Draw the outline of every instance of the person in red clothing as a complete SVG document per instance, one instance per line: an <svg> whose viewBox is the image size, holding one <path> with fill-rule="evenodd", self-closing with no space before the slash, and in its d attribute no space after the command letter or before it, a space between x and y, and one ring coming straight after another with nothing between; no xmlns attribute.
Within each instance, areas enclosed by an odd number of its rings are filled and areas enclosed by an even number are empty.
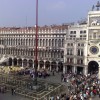
<svg viewBox="0 0 100 100"><path fill-rule="evenodd" d="M97 92L95 88L93 91L93 92L95 96Z"/></svg>

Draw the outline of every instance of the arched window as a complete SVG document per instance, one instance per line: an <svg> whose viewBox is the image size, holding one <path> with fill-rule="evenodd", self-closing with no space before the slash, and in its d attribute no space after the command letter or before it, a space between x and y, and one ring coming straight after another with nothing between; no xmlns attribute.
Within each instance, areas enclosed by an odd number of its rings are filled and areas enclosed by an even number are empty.
<svg viewBox="0 0 100 100"><path fill-rule="evenodd" d="M45 39L43 39L43 46L45 46Z"/></svg>
<svg viewBox="0 0 100 100"><path fill-rule="evenodd" d="M61 47L61 39L59 39L58 42L58 47Z"/></svg>
<svg viewBox="0 0 100 100"><path fill-rule="evenodd" d="M46 39L46 46L48 46L48 39Z"/></svg>
<svg viewBox="0 0 100 100"><path fill-rule="evenodd" d="M52 39L52 48L54 45L54 39Z"/></svg>
<svg viewBox="0 0 100 100"><path fill-rule="evenodd" d="M55 47L57 47L57 39L55 39Z"/></svg>
<svg viewBox="0 0 100 100"><path fill-rule="evenodd" d="M64 39L62 39L62 47L64 47Z"/></svg>
<svg viewBox="0 0 100 100"><path fill-rule="evenodd" d="M78 49L77 54L79 57L80 55L80 49Z"/></svg>
<svg viewBox="0 0 100 100"><path fill-rule="evenodd" d="M29 47L31 44L31 40L29 38Z"/></svg>
<svg viewBox="0 0 100 100"><path fill-rule="evenodd" d="M42 39L40 39L40 46L42 46Z"/></svg>
<svg viewBox="0 0 100 100"><path fill-rule="evenodd" d="M51 39L49 39L49 46L51 46Z"/></svg>

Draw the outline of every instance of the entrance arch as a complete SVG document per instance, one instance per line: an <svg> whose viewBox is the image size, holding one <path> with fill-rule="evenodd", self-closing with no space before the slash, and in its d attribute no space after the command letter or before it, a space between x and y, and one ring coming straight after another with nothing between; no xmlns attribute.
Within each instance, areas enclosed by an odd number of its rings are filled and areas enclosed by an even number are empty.
<svg viewBox="0 0 100 100"><path fill-rule="evenodd" d="M41 69L42 68L44 67L44 61L40 61L39 64Z"/></svg>
<svg viewBox="0 0 100 100"><path fill-rule="evenodd" d="M8 60L9 63L9 66L12 66L12 58L9 58L9 62Z"/></svg>
<svg viewBox="0 0 100 100"><path fill-rule="evenodd" d="M22 59L18 59L18 66L21 67L22 65Z"/></svg>
<svg viewBox="0 0 100 100"><path fill-rule="evenodd" d="M55 61L51 62L51 68L52 70L56 70L56 67L57 65Z"/></svg>
<svg viewBox="0 0 100 100"><path fill-rule="evenodd" d="M17 58L15 58L13 59L14 65L15 66L17 66Z"/></svg>
<svg viewBox="0 0 100 100"><path fill-rule="evenodd" d="M23 62L23 67L27 67L27 59L24 59Z"/></svg>
<svg viewBox="0 0 100 100"><path fill-rule="evenodd" d="M50 68L50 63L51 62L47 61L45 62L45 66L47 69Z"/></svg>
<svg viewBox="0 0 100 100"><path fill-rule="evenodd" d="M67 73L71 73L72 71L73 66L71 65L67 65Z"/></svg>
<svg viewBox="0 0 100 100"><path fill-rule="evenodd" d="M99 64L95 61L90 61L88 64L88 73L94 74L98 72L99 68Z"/></svg>
<svg viewBox="0 0 100 100"><path fill-rule="evenodd" d="M29 63L29 67L33 67L33 62L30 58Z"/></svg>
<svg viewBox="0 0 100 100"><path fill-rule="evenodd" d="M83 74L83 67L81 66L77 66L77 74Z"/></svg>
<svg viewBox="0 0 100 100"><path fill-rule="evenodd" d="M58 71L63 71L63 64L64 63L60 62L58 64Z"/></svg>
<svg viewBox="0 0 100 100"><path fill-rule="evenodd" d="M34 68L38 69L36 68L38 68L38 60L36 61L35 59L34 61Z"/></svg>

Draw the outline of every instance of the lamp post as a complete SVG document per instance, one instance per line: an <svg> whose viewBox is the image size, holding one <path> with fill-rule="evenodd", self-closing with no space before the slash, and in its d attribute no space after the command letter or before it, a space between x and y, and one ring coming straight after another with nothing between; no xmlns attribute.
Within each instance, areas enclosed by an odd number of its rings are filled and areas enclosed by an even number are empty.
<svg viewBox="0 0 100 100"><path fill-rule="evenodd" d="M35 41L36 42L35 47L35 67L34 65L35 69L35 79L34 79L36 86L37 84L37 72L38 62L37 57L38 53L37 49L38 45L38 0L36 0L36 28Z"/></svg>

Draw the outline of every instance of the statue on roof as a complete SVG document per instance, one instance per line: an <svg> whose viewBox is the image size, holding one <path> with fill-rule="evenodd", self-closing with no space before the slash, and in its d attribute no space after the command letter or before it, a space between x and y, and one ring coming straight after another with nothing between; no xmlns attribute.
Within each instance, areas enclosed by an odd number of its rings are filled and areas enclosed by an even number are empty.
<svg viewBox="0 0 100 100"><path fill-rule="evenodd" d="M100 2L98 1L96 6L97 8L97 12L99 10L100 6Z"/></svg>
<svg viewBox="0 0 100 100"><path fill-rule="evenodd" d="M92 8L92 12L94 10L95 6L93 4Z"/></svg>

